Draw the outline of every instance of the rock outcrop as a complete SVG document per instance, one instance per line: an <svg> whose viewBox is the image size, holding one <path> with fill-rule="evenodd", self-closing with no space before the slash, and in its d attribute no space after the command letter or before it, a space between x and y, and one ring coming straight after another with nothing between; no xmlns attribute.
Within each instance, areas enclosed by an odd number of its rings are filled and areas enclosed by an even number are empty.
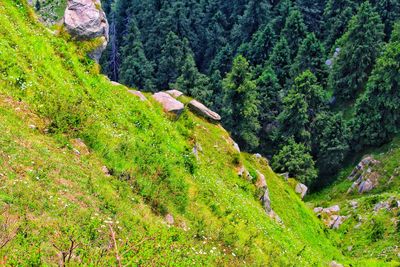
<svg viewBox="0 0 400 267"><path fill-rule="evenodd" d="M306 194L308 190L308 187L301 183L298 183L295 188L295 192L299 194L300 194L301 198L303 199Z"/></svg>
<svg viewBox="0 0 400 267"><path fill-rule="evenodd" d="M352 192L352 191L356 190L360 193L368 192L375 188L378 184L380 175L372 170L373 166L380 162L376 160L371 156L366 156L368 157L363 158L360 162L354 169L348 178L350 180L354 182L350 188L349 187L348 193Z"/></svg>
<svg viewBox="0 0 400 267"><path fill-rule="evenodd" d="M163 106L163 109L165 112L169 112L174 113L178 115L184 110L184 106L182 103L175 99L170 95L164 92L158 92L153 95L153 98Z"/></svg>
<svg viewBox="0 0 400 267"><path fill-rule="evenodd" d="M64 16L64 25L67 31L74 37L80 40L86 40L99 39L99 45L88 54L91 58L97 61L100 59L102 53L106 47L109 39L109 26L104 12L101 8L100 0L68 0Z"/></svg>
<svg viewBox="0 0 400 267"><path fill-rule="evenodd" d="M211 110L197 100L193 100L189 102L188 106L191 110L199 115L204 117L209 120L215 122L217 122L221 120L221 116L215 112Z"/></svg>
<svg viewBox="0 0 400 267"><path fill-rule="evenodd" d="M260 192L260 200L265 211L268 216L275 221L280 224L283 224L283 222L277 213L275 213L273 209L272 209L270 196L268 187L266 181L265 175L261 173L261 172L257 170L256 172L257 174L256 186L259 190Z"/></svg>
<svg viewBox="0 0 400 267"><path fill-rule="evenodd" d="M135 90L128 90L129 93L136 96L142 101L146 101L147 99L143 94L142 92Z"/></svg>
<svg viewBox="0 0 400 267"><path fill-rule="evenodd" d="M338 229L343 222L349 217L347 216L342 216L338 214L340 210L340 208L338 205L334 205L334 206L326 208L318 207L314 208L314 212L316 213L318 217L322 219L322 220L326 226L332 229Z"/></svg>

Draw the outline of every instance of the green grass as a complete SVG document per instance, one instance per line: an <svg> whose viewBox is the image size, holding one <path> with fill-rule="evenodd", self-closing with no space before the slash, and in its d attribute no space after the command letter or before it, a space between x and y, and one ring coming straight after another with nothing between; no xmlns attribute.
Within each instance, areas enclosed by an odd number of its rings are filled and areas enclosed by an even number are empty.
<svg viewBox="0 0 400 267"><path fill-rule="evenodd" d="M393 204L390 211L383 209L378 211L374 211L375 205L381 202L390 201L394 199L400 200L400 172L398 171L400 167L400 139L397 137L390 143L378 149L370 149L363 153L371 155L382 163L373 167L373 171L377 172L380 175L378 187L367 193L363 194L353 193L347 194L347 190L349 189L353 182L347 179L356 163L341 171L337 178L337 182L321 191L306 198L313 206L322 206L326 207L335 204L339 204L341 208L341 214L351 216L339 229L338 233L342 241L340 245L347 256L363 259L368 258L374 258L388 262L393 262L394 266L400 266L399 249L396 245L400 243L400 229L396 223L400 218L400 209ZM358 201L358 208L354 209L350 206L350 201ZM351 246L351 250L347 249Z"/></svg>
<svg viewBox="0 0 400 267"><path fill-rule="evenodd" d="M145 103L129 93L124 86L114 86L99 73L98 66L85 56L92 43L76 43L61 31L56 37L35 21L35 16L23 1L5 0L0 2L0 177L0 226L5 230L0 233L0 245L9 240L0 250L0 262L11 266L44 265L57 265L61 258L60 251L67 251L72 241L77 245L70 260L70 265L116 266L116 252L120 255L122 264L132 266L326 266L333 260L355 266L366 266L342 255L338 247L341 241L338 234L326 230L308 207L300 200L291 187L272 171L267 162L246 154L238 154L230 143L228 133L219 125L211 124L186 110L178 120L171 120L151 98ZM282 218L283 226L277 223L266 215L258 199L257 190L251 182L238 177L236 169L243 163L252 174L258 170L265 174L270 191L273 209ZM81 137L91 153L78 155L74 151L74 140ZM163 218L168 213L174 214L175 226L168 226ZM202 148L197 158L191 153L195 143ZM113 175L108 177L100 170L104 164ZM112 231L117 247L113 246Z"/></svg>

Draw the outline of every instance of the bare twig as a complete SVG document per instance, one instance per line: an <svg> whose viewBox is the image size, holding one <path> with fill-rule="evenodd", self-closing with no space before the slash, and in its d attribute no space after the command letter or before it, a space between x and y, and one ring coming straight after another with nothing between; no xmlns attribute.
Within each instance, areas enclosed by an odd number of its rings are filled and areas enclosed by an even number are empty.
<svg viewBox="0 0 400 267"><path fill-rule="evenodd" d="M116 240L115 235L115 233L111 225L109 224L110 231L112 240L113 241L113 245L115 252L116 259L119 267L122 267L121 258L119 254Z"/></svg>
<svg viewBox="0 0 400 267"><path fill-rule="evenodd" d="M53 247L57 249L59 252L61 257L60 266L65 266L66 263L69 263L72 257L74 251L79 245L79 243L75 243L77 242L71 237L69 237L69 239L71 243L68 250L65 251L53 243Z"/></svg>

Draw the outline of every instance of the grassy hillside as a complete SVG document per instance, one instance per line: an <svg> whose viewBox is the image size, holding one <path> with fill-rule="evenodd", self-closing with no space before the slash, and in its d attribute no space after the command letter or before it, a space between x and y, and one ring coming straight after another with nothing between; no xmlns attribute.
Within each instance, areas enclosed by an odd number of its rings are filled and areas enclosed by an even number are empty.
<svg viewBox="0 0 400 267"><path fill-rule="evenodd" d="M0 2L0 155L0 266L55 265L61 262L77 265L108 266L118 265L171 266L215 265L226 266L327 266L333 260L346 264L353 261L344 257L336 247L337 234L328 232L286 183L272 171L265 160L236 152L230 142L228 133L220 126L211 124L187 111L177 120L163 114L161 107L151 100L143 102L127 92L127 88L113 85L99 73L98 67L84 55L91 43L76 43L61 31L55 35L37 22L35 16L23 0L5 0ZM279 224L266 215L259 201L255 184L237 176L237 170L243 163L253 176L259 171L266 176L274 211L281 217L283 224ZM168 225L163 217L171 213L175 220L174 225ZM192 150L195 145L201 148L197 159ZM113 174L109 177L102 170L103 165ZM368 263L354 261L353 266L364 266Z"/></svg>
<svg viewBox="0 0 400 267"><path fill-rule="evenodd" d="M347 256L365 258L375 258L387 261L393 261L398 262L396 266L400 266L400 248L396 244L400 244L400 169L399 165L400 159L400 141L397 137L393 142L377 150L368 151L374 158L380 162L379 164L372 166L371 170L379 175L379 185L374 189L368 193L360 194L356 192L350 193L346 193L352 184L347 178L355 165L349 167L341 172L336 183L317 194L308 197L306 200L312 202L314 206L327 206L338 204L341 208L341 214L350 216L348 220L343 224L338 232L342 241L341 247Z"/></svg>

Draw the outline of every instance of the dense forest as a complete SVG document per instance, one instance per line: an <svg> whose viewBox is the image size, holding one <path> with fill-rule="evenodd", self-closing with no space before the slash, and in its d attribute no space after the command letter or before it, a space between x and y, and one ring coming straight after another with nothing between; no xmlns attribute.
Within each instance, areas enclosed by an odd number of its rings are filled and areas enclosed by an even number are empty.
<svg viewBox="0 0 400 267"><path fill-rule="evenodd" d="M113 80L147 91L175 88L204 102L222 115L224 125L244 150L260 153L270 158L273 169L282 173L286 172L308 185L322 184L338 171L348 157L371 146L377 146L389 141L400 130L400 101L399 97L400 41L400 2L396 0L315 0L237 0L233 1L213 0L102 0L110 25L110 41L101 61L103 72Z"/></svg>

